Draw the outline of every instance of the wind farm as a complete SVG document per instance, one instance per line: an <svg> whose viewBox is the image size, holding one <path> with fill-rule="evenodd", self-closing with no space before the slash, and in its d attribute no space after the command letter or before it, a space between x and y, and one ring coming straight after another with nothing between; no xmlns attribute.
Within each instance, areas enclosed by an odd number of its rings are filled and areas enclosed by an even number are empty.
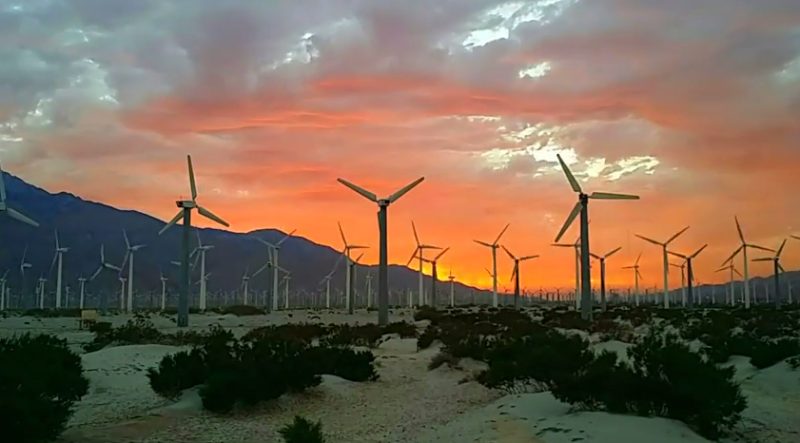
<svg viewBox="0 0 800 443"><path fill-rule="evenodd" d="M701 9L684 2L576 0L446 2L330 1L322 2L119 2L33 1L0 5L4 63L0 75L0 393L0 440L18 443L318 443L387 442L796 443L800 430L800 209L796 202L800 100L800 2L706 2Z"/></svg>

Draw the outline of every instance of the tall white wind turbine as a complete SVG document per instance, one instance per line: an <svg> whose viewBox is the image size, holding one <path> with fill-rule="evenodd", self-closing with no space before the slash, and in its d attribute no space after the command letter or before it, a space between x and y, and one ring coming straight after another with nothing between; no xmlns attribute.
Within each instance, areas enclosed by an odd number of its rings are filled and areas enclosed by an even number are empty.
<svg viewBox="0 0 800 443"><path fill-rule="evenodd" d="M742 229L737 217L735 215L735 222L738 234L742 245L726 260L721 264L724 266L732 262L735 257L741 252L743 254L744 290L744 300L745 308L749 310L751 301L750 296L749 271L748 254L748 248L763 250L769 252L775 252L774 250L761 246L753 244L748 244L745 239Z"/></svg>
<svg viewBox="0 0 800 443"><path fill-rule="evenodd" d="M249 269L246 268L245 272L242 277L242 282L241 286L243 291L243 305L248 305L249 283L250 277L249 273Z"/></svg>
<svg viewBox="0 0 800 443"><path fill-rule="evenodd" d="M331 271L324 277L320 283L321 284L324 282L326 286L325 304L326 308L329 309L331 308L330 286L331 287L330 283L332 278L335 273L337 268L345 255L341 253L337 258Z"/></svg>
<svg viewBox="0 0 800 443"><path fill-rule="evenodd" d="M684 264L680 265L683 279L683 269L686 268L686 283L688 294L688 304L691 308L696 302L693 291L694 289L694 280L695 282L693 267L693 261L708 245L704 245L693 253L688 255L682 254L672 251L668 251L669 254L684 259Z"/></svg>
<svg viewBox="0 0 800 443"><path fill-rule="evenodd" d="M279 253L282 246L297 230L293 229L280 240L274 244L260 238L257 238L258 241L265 245L271 250L270 257L270 267L272 267L273 273L273 310L278 310L278 299L279 277L278 273L279 259Z"/></svg>
<svg viewBox="0 0 800 443"><path fill-rule="evenodd" d="M341 223L337 222L340 234L344 245L342 254L345 256L346 262L345 297L345 307L349 314L353 314L352 283L353 278L352 273L352 265L351 252L354 250L363 249L367 249L367 246L359 245L352 245L348 243L342 227Z"/></svg>
<svg viewBox="0 0 800 443"><path fill-rule="evenodd" d="M668 276L669 270L668 251L667 249L670 243L671 243L687 230L690 228L687 226L672 236L666 242L660 242L638 234L634 234L639 238L662 248L663 270L663 304L664 308L669 308L669 287Z"/></svg>
<svg viewBox="0 0 800 443"><path fill-rule="evenodd" d="M191 218L191 211L196 208L199 214L221 225L228 227L228 223L197 203L197 191L191 158L191 156L187 156L187 160L191 194L191 200L180 200L175 203L180 208L176 216L165 225L159 232L160 235L179 221L183 219L182 245L181 274L181 291L179 296L177 326L180 327L187 327L189 315L189 293L191 289L189 266Z"/></svg>
<svg viewBox="0 0 800 443"><path fill-rule="evenodd" d="M56 302L55 300L56 309L60 309L62 304L62 282L63 260L63 254L69 251L69 247L63 247L59 241L58 231L56 229L55 234L55 252L50 269L57 265L56 292Z"/></svg>
<svg viewBox="0 0 800 443"><path fill-rule="evenodd" d="M6 270L0 278L0 311L3 311L7 309L6 291L7 279L8 270Z"/></svg>
<svg viewBox="0 0 800 443"><path fill-rule="evenodd" d="M773 262L773 272L774 294L774 301L776 308L780 307L781 296L780 289L780 273L786 272L780 263L780 257L788 239L784 239L778 249L774 256L770 257L757 258L752 261L757 262Z"/></svg>
<svg viewBox="0 0 800 443"><path fill-rule="evenodd" d="M477 240L474 240L474 242L491 249L492 259L492 269L491 273L493 281L493 307L498 307L497 282L497 260L496 253L498 248L500 247L499 242L501 238L504 233L508 228L510 224L507 224L501 231L493 243L490 243Z"/></svg>
<svg viewBox="0 0 800 443"><path fill-rule="evenodd" d="M729 280L729 294L728 303L732 306L736 304L735 295L735 280L734 273L742 278L743 276L735 267L732 262L728 265L720 268L715 272L729 271L730 275Z"/></svg>
<svg viewBox="0 0 800 443"><path fill-rule="evenodd" d="M389 287L388 282L388 207L399 199L404 195L423 181L425 177L420 178L400 189L386 198L378 198L377 195L341 178L338 179L339 182L370 201L377 203L379 208L378 215L379 237L379 261L378 284L378 325L385 326L388 322Z"/></svg>
<svg viewBox="0 0 800 443"><path fill-rule="evenodd" d="M190 255L196 256L195 265L199 259L201 270L199 284L200 286L199 303L198 307L200 311L205 311L207 306L207 290L206 267L206 252L214 248L214 245L203 245L198 231L196 231L198 245Z"/></svg>
<svg viewBox="0 0 800 443"><path fill-rule="evenodd" d="M556 154L559 162L573 191L578 194L578 201L573 209L555 240L557 244L576 218L580 215L581 275L581 317L586 320L592 320L592 305L590 259L589 222L588 208L589 200L639 200L638 196L632 195L602 192L584 193L579 183L559 154Z"/></svg>
<svg viewBox="0 0 800 443"><path fill-rule="evenodd" d="M424 244L421 243L413 220L412 219L411 223L416 245L411 257L405 266L409 266L414 259L418 258L419 267L418 268L418 282L419 286L418 299L419 306L426 304L424 293L424 280L423 265L425 261L424 252L426 249L441 250L441 248L437 246Z"/></svg>
<svg viewBox="0 0 800 443"><path fill-rule="evenodd" d="M640 252L636 260L633 265L624 267L621 269L632 269L634 274L634 301L636 306L639 306L640 302L639 285L639 281L641 277L639 262L643 253Z"/></svg>
<svg viewBox="0 0 800 443"><path fill-rule="evenodd" d="M84 308L85 298L85 284L87 280L85 277L82 276L78 278L79 284L80 290L79 288L80 293L79 298L79 308L82 309Z"/></svg>
<svg viewBox="0 0 800 443"><path fill-rule="evenodd" d="M147 246L143 244L131 245L129 238L125 229L123 229L123 234L126 247L126 253L121 267L123 269L127 260L128 266L128 275L127 280L128 288L127 301L125 309L126 312L132 312L133 308L134 288L133 284L134 262L134 258L137 251Z"/></svg>
<svg viewBox="0 0 800 443"><path fill-rule="evenodd" d="M606 288L606 260L610 257L622 249L618 246L617 248L609 252L603 256L595 255L597 254L592 253L591 256L600 262L601 287L600 292L601 304L601 308L603 311L607 311Z"/></svg>
<svg viewBox="0 0 800 443"><path fill-rule="evenodd" d="M539 255L533 255L525 256L518 258L514 255L504 246L502 246L503 249L512 260L514 263L511 279L514 283L514 308L518 307L519 302L520 290L520 263L529 260L534 259L539 257Z"/></svg>
<svg viewBox="0 0 800 443"><path fill-rule="evenodd" d="M431 294L430 305L436 308L437 304L437 294L438 272L437 268L439 259L447 252L451 249L448 247L439 252L439 254L432 259L423 259L424 262L431 264L432 270L432 275ZM416 250L421 254L423 249Z"/></svg>
<svg viewBox="0 0 800 443"><path fill-rule="evenodd" d="M9 217L34 227L39 227L38 222L23 214L17 210L8 206L7 201L7 196L4 181L4 173L0 165L0 213L8 216Z"/></svg>
<svg viewBox="0 0 800 443"><path fill-rule="evenodd" d="M26 280L25 270L32 268L32 264L26 261L27 255L28 245L25 246L20 264L21 284L19 300L19 307L23 307L25 302L23 301L23 297L25 296L24 292Z"/></svg>
<svg viewBox="0 0 800 443"><path fill-rule="evenodd" d="M166 276L162 273L160 273L161 291L161 311L164 311L166 307L166 284L168 280Z"/></svg>
<svg viewBox="0 0 800 443"><path fill-rule="evenodd" d="M121 273L121 268L114 265L107 261L105 256L104 249L104 244L100 244L100 262L97 269L92 275L88 281L94 281L104 269L109 270L116 271L117 273ZM104 294L100 300L105 300ZM106 308L103 302L102 310Z"/></svg>

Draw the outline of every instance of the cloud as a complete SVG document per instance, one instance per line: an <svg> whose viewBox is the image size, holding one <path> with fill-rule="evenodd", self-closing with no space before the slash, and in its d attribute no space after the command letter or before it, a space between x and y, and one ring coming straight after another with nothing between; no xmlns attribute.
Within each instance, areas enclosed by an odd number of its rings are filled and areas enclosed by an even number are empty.
<svg viewBox="0 0 800 443"><path fill-rule="evenodd" d="M334 182L340 175L385 194L423 174L427 181L394 208L390 224L393 241L392 261L410 254L408 219L414 216L432 237L455 246L448 256L468 279L480 277L486 257L468 242L472 237L489 235L510 220L509 243L545 255L537 265L545 282L570 284L570 259L546 246L574 202L554 155L560 153L587 189L638 193L644 198L635 204L606 202L592 206L593 240L601 250L628 238L633 231L668 231L691 220L684 247L713 240L707 256L721 255L732 234L716 226L737 212L748 219L754 238L773 242L800 214L791 204L797 181L800 97L800 5L791 0L708 0L703 2L646 0L430 1L314 0L308 2L32 0L0 3L0 138L3 166L38 184L169 218L172 198L186 192L184 155L192 152L205 198L240 231L267 226L295 226L316 241L335 243L337 218L363 233L374 232L374 208ZM625 252L632 256L643 246L626 239ZM657 272L657 260L644 272ZM626 281L615 269L615 282Z"/></svg>

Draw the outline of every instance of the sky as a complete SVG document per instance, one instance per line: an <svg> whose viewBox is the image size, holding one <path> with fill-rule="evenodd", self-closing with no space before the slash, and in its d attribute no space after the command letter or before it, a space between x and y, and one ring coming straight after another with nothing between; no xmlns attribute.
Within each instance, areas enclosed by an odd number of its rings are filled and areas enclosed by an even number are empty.
<svg viewBox="0 0 800 443"><path fill-rule="evenodd" d="M559 168L555 154L560 153L586 190L639 194L641 201L595 201L590 204L591 249L602 254L622 245L623 249L608 262L608 285L630 287L633 274L620 268L642 255L643 287L660 286L660 249L633 236L638 233L662 241L688 224L692 227L673 244L676 251L686 253L710 244L694 263L699 282L722 282L726 276L713 272L738 244L733 215L740 217L748 241L774 248L790 233L800 233L800 207L797 203L800 167L800 4L795 0L544 0L524 1L464 0L306 0L284 1L204 0L0 0L0 157L6 170L52 192L62 191L169 220L175 211L174 200L188 194L185 155L192 154L201 203L229 221L234 232L273 227L341 248L336 221L341 221L350 242L372 245L364 260L377 263L377 206L335 182L339 176L384 196L422 175L425 181L389 208L389 259L404 265L413 252L412 218L424 242L451 248L441 259L439 272L482 287L490 285L491 252L472 240L492 241L507 223L511 225L501 240L516 255L541 254L522 266L523 286L533 290L574 285L573 251L550 246L577 198ZM784 253L784 265L795 270L800 264L800 241L790 241ZM510 287L511 260L498 250L499 287ZM769 274L769 263L750 266L757 275ZM564 239L573 242L578 233L573 226Z"/></svg>

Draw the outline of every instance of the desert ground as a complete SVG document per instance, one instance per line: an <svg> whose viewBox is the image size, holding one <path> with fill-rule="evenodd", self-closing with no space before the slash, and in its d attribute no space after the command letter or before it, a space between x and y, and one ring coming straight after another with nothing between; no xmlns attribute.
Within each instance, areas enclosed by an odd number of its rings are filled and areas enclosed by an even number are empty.
<svg viewBox="0 0 800 443"><path fill-rule="evenodd" d="M668 419L617 415L600 412L580 412L555 399L549 392L513 393L488 389L472 379L486 365L464 358L457 365L428 370L430 359L438 353L438 345L418 351L416 340L388 334L373 351L380 376L377 382L355 383L333 376L323 376L323 383L302 394L285 395L276 401L248 410L222 416L203 411L197 389L189 389L175 402L160 397L151 390L145 373L166 355L188 348L162 345L136 345L108 347L95 352L84 353L82 345L91 341L93 333L79 329L76 318L9 317L0 319L0 337L23 332L52 334L67 340L71 348L82 355L84 372L90 381L89 393L78 403L60 442L150 442L229 442L256 443L281 441L276 430L297 415L322 421L328 443L351 442L628 442L689 443L706 441L680 422ZM724 442L800 442L800 373L784 362L759 371L745 359L734 358L728 363L736 367L736 377L748 402L742 421ZM189 329L204 330L217 323L239 336L262 325L307 322L364 324L376 321L377 313L361 311L351 315L336 311L321 312L298 310L251 316L192 314ZM614 340L602 341L590 334L594 349L616 351L623 357L629 344ZM389 321L409 321L423 331L428 321L414 322L412 310L393 310ZM173 319L152 314L151 320L161 332L177 332ZM118 327L130 319L131 315L114 315L101 318Z"/></svg>

